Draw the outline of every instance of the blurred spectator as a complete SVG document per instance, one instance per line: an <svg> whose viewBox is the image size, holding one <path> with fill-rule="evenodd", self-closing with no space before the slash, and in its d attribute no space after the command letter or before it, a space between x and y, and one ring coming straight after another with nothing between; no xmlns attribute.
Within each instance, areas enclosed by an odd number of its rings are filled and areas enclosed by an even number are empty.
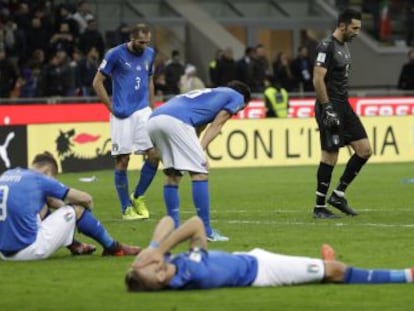
<svg viewBox="0 0 414 311"><path fill-rule="evenodd" d="M288 115L289 97L288 93L286 89L282 87L276 82L272 76L267 76L264 81L265 85L264 98L266 110L266 118L287 118Z"/></svg>
<svg viewBox="0 0 414 311"><path fill-rule="evenodd" d="M13 18L19 29L23 31L24 33L27 32L31 25L31 21L30 12L28 4L24 2L19 2L17 11L13 14Z"/></svg>
<svg viewBox="0 0 414 311"><path fill-rule="evenodd" d="M223 54L223 50L222 49L218 49L215 54L215 58L209 63L209 73L210 83L211 87L217 87L218 85L217 69L217 65L218 61L222 58Z"/></svg>
<svg viewBox="0 0 414 311"><path fill-rule="evenodd" d="M408 53L408 62L403 65L399 78L398 84L398 88L404 90L414 90L414 49L411 49Z"/></svg>
<svg viewBox="0 0 414 311"><path fill-rule="evenodd" d="M55 53L59 51L65 51L67 55L72 55L73 52L75 47L75 39L73 35L70 31L69 24L65 22L64 22L59 25L59 27L58 31L54 33L50 39L49 44L49 49L51 53Z"/></svg>
<svg viewBox="0 0 414 311"><path fill-rule="evenodd" d="M98 50L94 47L91 47L87 53L86 57L79 61L79 72L80 78L81 94L84 96L97 96L92 86L93 79L99 66L100 58Z"/></svg>
<svg viewBox="0 0 414 311"><path fill-rule="evenodd" d="M155 75L154 76L154 92L155 96L161 97L161 101L162 100L164 99L164 95L168 92L164 73L159 73Z"/></svg>
<svg viewBox="0 0 414 311"><path fill-rule="evenodd" d="M4 49L0 49L0 98L6 98L10 97L10 94L14 87L15 83L17 79L17 73L15 67L11 61L6 57L6 52Z"/></svg>
<svg viewBox="0 0 414 311"><path fill-rule="evenodd" d="M185 69L184 73L181 77L179 83L180 93L185 93L190 91L193 90L205 88L205 84L203 82L197 75L197 70L195 66L190 64L188 64Z"/></svg>
<svg viewBox="0 0 414 311"><path fill-rule="evenodd" d="M254 82L252 89L253 92L263 92L265 87L264 82L265 79L267 74L269 74L269 62L265 54L265 49L263 44L258 44L255 48L255 62L253 62L252 78Z"/></svg>
<svg viewBox="0 0 414 311"><path fill-rule="evenodd" d="M414 0L410 0L405 3L405 8L406 28L406 45L409 46L413 46L414 44Z"/></svg>
<svg viewBox="0 0 414 311"><path fill-rule="evenodd" d="M73 19L77 21L79 30L80 35L81 34L86 30L88 22L88 20L93 19L94 19L94 17L91 12L89 8L89 5L87 1L81 0L82 1L78 1L77 7L77 11L73 14Z"/></svg>
<svg viewBox="0 0 414 311"><path fill-rule="evenodd" d="M41 19L42 25L45 29L49 31L49 36L57 29L55 28L54 28L52 11L51 13L50 1L42 1L41 4L35 6L33 16Z"/></svg>
<svg viewBox="0 0 414 311"><path fill-rule="evenodd" d="M295 82L294 90L298 90L306 92L314 92L313 81L313 62L310 58L308 54L308 48L304 46L300 46L298 50L298 54L296 58L292 61L291 65L291 69Z"/></svg>
<svg viewBox="0 0 414 311"><path fill-rule="evenodd" d="M97 49L100 59L104 54L105 46L103 37L101 33L97 29L97 25L96 20L92 18L88 18L86 30L80 35L78 45L79 49L85 54L93 47Z"/></svg>
<svg viewBox="0 0 414 311"><path fill-rule="evenodd" d="M294 79L293 75L291 71L289 58L285 52L279 52L273 64L273 67L274 77L278 84L289 92L293 91Z"/></svg>
<svg viewBox="0 0 414 311"><path fill-rule="evenodd" d="M25 56L26 46L26 42L23 31L17 28L17 25L10 16L3 16L0 21L0 41L1 41L9 59L16 67L19 59Z"/></svg>
<svg viewBox="0 0 414 311"><path fill-rule="evenodd" d="M62 50L57 52L50 60L49 62L43 69L40 77L38 91L40 96L68 96L73 94L74 88L71 70L69 66L69 61L68 61L66 52Z"/></svg>
<svg viewBox="0 0 414 311"><path fill-rule="evenodd" d="M113 42L111 42L110 46L108 41L108 45L111 47L112 47L116 46L122 43L129 41L130 30L130 26L129 26L125 23L121 23L117 28L114 33Z"/></svg>
<svg viewBox="0 0 414 311"><path fill-rule="evenodd" d="M178 50L173 50L171 55L171 59L167 62L165 69L165 77L167 89L167 93L170 94L179 94L180 92L178 84L181 77L184 73L184 66L181 62L180 58L180 54Z"/></svg>
<svg viewBox="0 0 414 311"><path fill-rule="evenodd" d="M58 29L61 23L66 23L69 25L69 29L73 36L75 37L79 36L79 27L77 22L73 17L70 11L68 6L66 4L62 4L58 6L55 17L55 29Z"/></svg>
<svg viewBox="0 0 414 311"><path fill-rule="evenodd" d="M251 90L254 90L255 85L253 79L253 68L255 60L255 55L256 51L254 47L248 47L245 49L245 53L243 57L237 61L236 68L237 66L237 79L243 82L249 86Z"/></svg>
<svg viewBox="0 0 414 311"><path fill-rule="evenodd" d="M229 82L236 79L237 77L237 70L236 63L233 56L233 50L229 47L223 51L223 56L218 60L217 65L217 82L218 86L223 86L227 84Z"/></svg>
<svg viewBox="0 0 414 311"><path fill-rule="evenodd" d="M42 24L41 19L37 17L33 17L31 21L31 25L27 33L27 52L28 56L35 50L40 49L46 52L48 49L50 37L49 36L49 32Z"/></svg>

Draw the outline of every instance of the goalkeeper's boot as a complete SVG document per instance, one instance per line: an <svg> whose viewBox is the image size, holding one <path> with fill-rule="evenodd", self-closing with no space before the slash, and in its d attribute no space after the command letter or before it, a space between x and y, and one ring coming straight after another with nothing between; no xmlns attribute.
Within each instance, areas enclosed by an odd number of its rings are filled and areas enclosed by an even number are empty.
<svg viewBox="0 0 414 311"><path fill-rule="evenodd" d="M96 247L94 245L80 242L81 241L74 240L71 245L67 246L67 247L70 251L72 255L89 255L96 251Z"/></svg>
<svg viewBox="0 0 414 311"><path fill-rule="evenodd" d="M320 251L321 253L321 257L323 260L332 261L336 260L336 255L334 250L331 246L327 244L323 244L321 247Z"/></svg>
<svg viewBox="0 0 414 311"><path fill-rule="evenodd" d="M210 242L225 242L229 241L229 238L220 234L219 232L213 229L211 234L207 236L207 240Z"/></svg>
<svg viewBox="0 0 414 311"><path fill-rule="evenodd" d="M133 256L137 255L141 251L140 247L125 244L117 242L116 240L110 248L104 248L102 255L103 256L115 256L119 257L122 256Z"/></svg>
<svg viewBox="0 0 414 311"><path fill-rule="evenodd" d="M123 220L136 220L147 219L141 215L137 214L134 209L133 206L128 206L122 215Z"/></svg>
<svg viewBox="0 0 414 311"><path fill-rule="evenodd" d="M138 214L141 218L139 219L148 219L150 215L149 216L149 211L146 206L144 198L144 196L140 196L137 198L135 198L133 192L130 196L130 199L132 203L133 208L136 214Z"/></svg>
<svg viewBox="0 0 414 311"><path fill-rule="evenodd" d="M348 205L347 200L343 197L338 196L334 191L331 196L329 198L327 202L331 205L347 215L356 216L358 215L358 213Z"/></svg>
<svg viewBox="0 0 414 311"><path fill-rule="evenodd" d="M319 207L315 207L313 211L313 218L324 219L332 219L339 218L341 217L333 213L328 209L326 207L320 206L321 207L317 206Z"/></svg>

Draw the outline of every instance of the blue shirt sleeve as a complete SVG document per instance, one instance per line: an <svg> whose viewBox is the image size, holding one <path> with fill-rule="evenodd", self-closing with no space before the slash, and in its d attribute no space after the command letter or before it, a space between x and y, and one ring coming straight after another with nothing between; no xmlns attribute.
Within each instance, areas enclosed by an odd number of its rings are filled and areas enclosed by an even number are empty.
<svg viewBox="0 0 414 311"><path fill-rule="evenodd" d="M114 69L116 62L116 54L114 49L110 49L106 54L99 67L99 71L108 76L110 76L112 73Z"/></svg>
<svg viewBox="0 0 414 311"><path fill-rule="evenodd" d="M38 177L39 182L44 192L47 197L52 197L64 200L70 188L55 179L49 177L44 175L39 174Z"/></svg>

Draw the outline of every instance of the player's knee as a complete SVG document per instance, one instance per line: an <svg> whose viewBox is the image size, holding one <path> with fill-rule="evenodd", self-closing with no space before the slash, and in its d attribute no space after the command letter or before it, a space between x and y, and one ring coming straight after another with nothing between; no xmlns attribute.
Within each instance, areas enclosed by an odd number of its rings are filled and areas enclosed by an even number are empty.
<svg viewBox="0 0 414 311"><path fill-rule="evenodd" d="M78 221L81 218L85 210L85 208L81 206L77 205L72 205L73 208L75 212L76 218Z"/></svg>
<svg viewBox="0 0 414 311"><path fill-rule="evenodd" d="M362 148L361 149L358 155L358 156L364 159L369 159L372 155L372 148L371 150L370 146L366 146L368 147Z"/></svg>
<svg viewBox="0 0 414 311"><path fill-rule="evenodd" d="M346 265L341 262L335 261L326 261L324 262L325 266L325 272L324 281L330 283L341 283L344 281L344 277L346 268Z"/></svg>
<svg viewBox="0 0 414 311"><path fill-rule="evenodd" d="M169 168L164 170L164 174L167 176L165 185L173 185L178 186L180 182L182 177L182 173L180 171L176 170L173 168Z"/></svg>
<svg viewBox="0 0 414 311"><path fill-rule="evenodd" d="M153 148L151 149L149 149L146 153L146 160L152 164L153 166L157 167L159 163L159 157L157 151Z"/></svg>
<svg viewBox="0 0 414 311"><path fill-rule="evenodd" d="M126 170L128 167L130 156L128 155L118 155L116 158L116 168L122 170Z"/></svg>
<svg viewBox="0 0 414 311"><path fill-rule="evenodd" d="M204 181L208 180L208 174L202 173L190 173L191 177L192 180L195 181Z"/></svg>

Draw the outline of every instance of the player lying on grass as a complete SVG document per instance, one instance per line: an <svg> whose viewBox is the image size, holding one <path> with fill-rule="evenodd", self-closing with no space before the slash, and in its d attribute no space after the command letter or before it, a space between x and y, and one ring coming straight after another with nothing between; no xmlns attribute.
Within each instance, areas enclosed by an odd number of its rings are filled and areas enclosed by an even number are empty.
<svg viewBox="0 0 414 311"><path fill-rule="evenodd" d="M141 291L152 291L166 289L206 289L224 287L240 287L253 286L258 287L291 285L309 283L336 283L359 284L368 283L372 284L383 283L409 283L413 281L414 269L392 270L371 270L355 268L335 260L334 250L328 245L323 245L321 249L322 259L282 255L273 253L257 248L247 252L232 253L220 251L207 251L207 241L202 221L197 217L191 218L181 226L174 230L174 220L167 216L160 220L155 230L150 245L136 257L126 275L125 280L127 289L132 292ZM190 250L173 256L169 252L177 245L185 240L190 240Z"/></svg>
<svg viewBox="0 0 414 311"><path fill-rule="evenodd" d="M93 215L90 210L93 206L93 199L88 193L66 186L55 179L58 171L57 162L50 153L46 152L36 155L30 169L17 168L8 170L0 176L0 258L4 260L38 260L47 258L61 247L71 245L76 247L71 248L72 253L76 250L87 252L94 252L94 247L87 249L79 249L79 242L73 243L74 239L75 229L99 242L104 248L103 255L123 256L128 255L137 255L141 248L122 244L113 239L102 225ZM53 213L48 214L48 207L57 208Z"/></svg>

